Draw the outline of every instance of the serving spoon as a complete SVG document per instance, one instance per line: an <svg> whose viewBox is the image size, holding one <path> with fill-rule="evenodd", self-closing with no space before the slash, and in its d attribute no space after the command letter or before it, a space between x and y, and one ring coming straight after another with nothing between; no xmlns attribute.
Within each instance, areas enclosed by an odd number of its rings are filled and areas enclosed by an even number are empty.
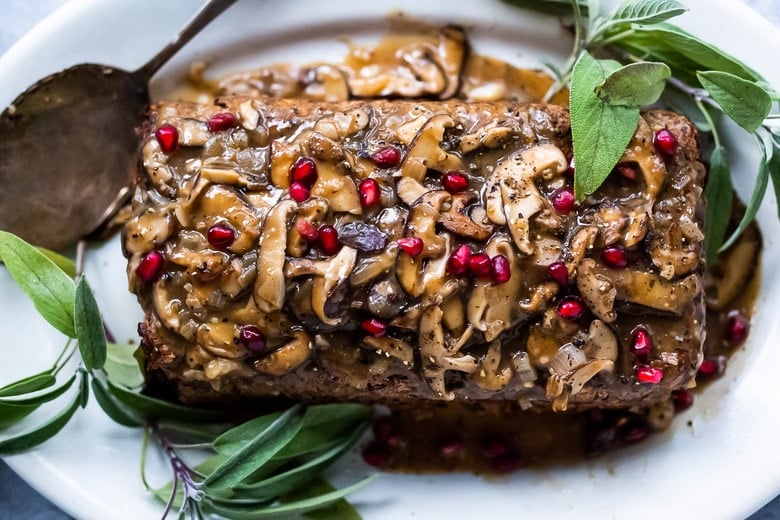
<svg viewBox="0 0 780 520"><path fill-rule="evenodd" d="M208 0L167 46L140 68L132 72L109 66L94 64L80 64L40 80L15 99L0 115L0 229L13 232L33 244L57 250L70 245L99 228L123 205L129 195L129 182L137 163L138 138L136 130L142 123L149 102L148 82L155 72L212 20L237 0Z"/></svg>

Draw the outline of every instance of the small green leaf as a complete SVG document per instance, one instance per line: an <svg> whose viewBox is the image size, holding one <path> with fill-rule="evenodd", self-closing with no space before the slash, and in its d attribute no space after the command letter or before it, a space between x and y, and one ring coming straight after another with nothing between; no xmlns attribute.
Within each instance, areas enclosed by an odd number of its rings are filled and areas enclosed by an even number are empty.
<svg viewBox="0 0 780 520"><path fill-rule="evenodd" d="M62 411L53 418L36 428L32 430L16 436L0 441L0 456L5 456L22 452L41 444L55 435L69 422L82 402L82 395L80 393L75 395L71 403ZM86 377L82 372L81 377Z"/></svg>
<svg viewBox="0 0 780 520"><path fill-rule="evenodd" d="M610 16L610 21L617 21L627 23L633 23L654 24L665 21L682 14L688 10L680 2L673 0L636 0L634 1L627 1L617 8L615 12Z"/></svg>
<svg viewBox="0 0 780 520"><path fill-rule="evenodd" d="M351 504L342 498L328 506L305 513L305 517L317 520L362 520L361 516ZM317 496L336 491L332 485L323 478L318 478L303 489L294 494L291 498L307 498Z"/></svg>
<svg viewBox="0 0 780 520"><path fill-rule="evenodd" d="M98 306L93 293L85 278L81 277L76 287L75 306L75 330L82 359L86 368L91 371L102 368L105 363L107 354L106 337L103 323Z"/></svg>
<svg viewBox="0 0 780 520"><path fill-rule="evenodd" d="M577 199L581 200L598 189L622 156L631 138L636 130L639 118L639 109L605 104L596 96L595 89L610 73L618 69L620 65L616 61L606 60L595 60L588 52L583 52L574 66L570 94L571 122L575 160L577 167L575 175L575 194Z"/></svg>
<svg viewBox="0 0 780 520"><path fill-rule="evenodd" d="M755 132L770 112L772 105L772 98L766 90L755 83L725 72L715 71L697 72L699 81L726 114L739 125L750 133Z"/></svg>
<svg viewBox="0 0 780 520"><path fill-rule="evenodd" d="M508 3L518 7L556 16L565 16L572 15L573 11L571 0L504 0ZM583 14L586 14L588 9L588 0L576 0Z"/></svg>
<svg viewBox="0 0 780 520"><path fill-rule="evenodd" d="M705 194L707 202L704 232L705 236L705 248L708 267L717 264L718 252L723 242L730 219L733 199L733 190L726 152L722 146L717 146L710 157L710 169Z"/></svg>
<svg viewBox="0 0 780 520"><path fill-rule="evenodd" d="M655 62L638 62L623 66L611 73L596 87L595 92L598 97L606 103L612 105L638 108L655 103L661 97L666 85L666 81L671 75L671 71L666 64Z"/></svg>
<svg viewBox="0 0 780 520"><path fill-rule="evenodd" d="M216 421L224 416L218 411L185 406L154 398L125 388L108 380L108 388L111 394L121 403L145 417L152 419L165 419L187 421Z"/></svg>
<svg viewBox="0 0 780 520"><path fill-rule="evenodd" d="M39 373L9 384L0 389L0 397L7 397L20 395L42 390L53 386L56 382L56 377L52 374L50 369L46 371Z"/></svg>
<svg viewBox="0 0 780 520"><path fill-rule="evenodd" d="M237 485L268 461L292 439L299 431L303 423L304 409L299 405L295 405L286 411L268 427L258 433L255 437L240 450L232 455L203 481L203 486L212 489L224 489L233 487Z"/></svg>
<svg viewBox="0 0 780 520"><path fill-rule="evenodd" d="M132 389L141 387L144 382L144 377L137 360L134 355L136 349L129 345L123 345L109 342L107 345L107 354L106 361L103 367L109 380L119 385Z"/></svg>
<svg viewBox="0 0 780 520"><path fill-rule="evenodd" d="M92 392L96 400L105 413L118 424L128 427L138 427L142 425L142 421L132 412L121 405L109 392L102 382L93 377L91 382Z"/></svg>
<svg viewBox="0 0 780 520"><path fill-rule="evenodd" d="M768 165L769 174L772 181L774 192L776 197L778 212L778 218L780 218L780 147L774 144L773 155Z"/></svg>
<svg viewBox="0 0 780 520"><path fill-rule="evenodd" d="M40 405L19 406L11 405L4 405L0 404L0 430L6 429L15 424L30 414L37 409Z"/></svg>
<svg viewBox="0 0 780 520"><path fill-rule="evenodd" d="M74 261L54 251L38 246L37 249L56 264L57 266L71 278L75 278L76 274L76 267Z"/></svg>
<svg viewBox="0 0 780 520"><path fill-rule="evenodd" d="M0 404L17 406L38 405L51 401L64 394L73 384L76 378L76 373L71 378L61 385L51 390L45 392L37 393L31 396L23 397L10 397L0 398Z"/></svg>
<svg viewBox="0 0 780 520"><path fill-rule="evenodd" d="M75 283L55 263L33 246L11 233L0 231L0 257L19 286L30 298L43 318L59 331L69 337L75 338L74 317Z"/></svg>

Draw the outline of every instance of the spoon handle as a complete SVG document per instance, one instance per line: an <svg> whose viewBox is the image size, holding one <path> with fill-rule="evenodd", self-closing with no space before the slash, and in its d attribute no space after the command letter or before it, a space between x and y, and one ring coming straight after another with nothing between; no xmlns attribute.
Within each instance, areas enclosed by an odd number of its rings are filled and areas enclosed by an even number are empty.
<svg viewBox="0 0 780 520"><path fill-rule="evenodd" d="M216 17L229 7L234 4L237 0L208 0L201 8L180 31L171 42L145 64L133 73L136 79L144 83L148 81L160 67L166 63L171 57L197 34Z"/></svg>

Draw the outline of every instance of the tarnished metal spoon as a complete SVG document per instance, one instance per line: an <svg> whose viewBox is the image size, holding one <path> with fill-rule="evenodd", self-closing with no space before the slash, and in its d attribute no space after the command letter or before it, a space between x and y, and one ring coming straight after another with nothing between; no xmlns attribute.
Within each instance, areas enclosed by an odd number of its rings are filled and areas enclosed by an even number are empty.
<svg viewBox="0 0 780 520"><path fill-rule="evenodd" d="M209 0L164 49L138 70L131 72L105 65L81 64L42 79L18 97L0 116L0 228L14 233L34 244L58 250L74 243L100 226L121 203L122 195L126 193L131 173L136 166L138 141L136 129L142 122L149 100L147 84L152 75L195 35L237 0Z"/></svg>

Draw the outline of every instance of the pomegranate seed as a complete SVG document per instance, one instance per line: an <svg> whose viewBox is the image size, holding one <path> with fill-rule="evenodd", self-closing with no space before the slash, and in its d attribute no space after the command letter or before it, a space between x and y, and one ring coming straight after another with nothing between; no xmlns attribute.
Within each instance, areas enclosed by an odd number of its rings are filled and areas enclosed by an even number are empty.
<svg viewBox="0 0 780 520"><path fill-rule="evenodd" d="M319 235L318 231L310 221L303 219L299 219L296 224L296 230L304 240L310 243L313 243L317 241Z"/></svg>
<svg viewBox="0 0 780 520"><path fill-rule="evenodd" d="M568 166L568 167L565 173L567 175L572 178L575 176L575 161L573 156L569 159Z"/></svg>
<svg viewBox="0 0 780 520"><path fill-rule="evenodd" d="M390 451L386 445L375 441L365 448L362 453L363 458L366 463L372 466L381 468L387 466L390 461L391 455Z"/></svg>
<svg viewBox="0 0 780 520"><path fill-rule="evenodd" d="M155 134L155 136L159 144L162 151L167 154L172 154L178 149L179 143L179 133L177 128L169 124L165 124L158 128Z"/></svg>
<svg viewBox="0 0 780 520"><path fill-rule="evenodd" d="M401 161L401 150L394 146L386 146L379 149L371 155L371 160L380 168L392 168L398 166Z"/></svg>
<svg viewBox="0 0 780 520"><path fill-rule="evenodd" d="M470 247L464 244L457 247L453 252L447 262L447 271L451 274L457 276L465 274L468 269L468 264L471 254Z"/></svg>
<svg viewBox="0 0 780 520"><path fill-rule="evenodd" d="M556 212L560 214L567 214L571 212L575 209L575 197L573 188L568 186L559 189L552 194L551 198L551 202Z"/></svg>
<svg viewBox="0 0 780 520"><path fill-rule="evenodd" d="M637 176L637 170L633 166L626 164L619 164L616 168L620 175L627 179L631 180L635 180Z"/></svg>
<svg viewBox="0 0 780 520"><path fill-rule="evenodd" d="M547 267L547 276L554 280L562 286L567 286L569 283L569 277L568 270L565 264L560 261L558 261L551 264Z"/></svg>
<svg viewBox="0 0 780 520"><path fill-rule="evenodd" d="M643 383L658 384L662 380L664 375L662 370L657 368L645 365L637 366L635 373L636 378L638 382Z"/></svg>
<svg viewBox="0 0 780 520"><path fill-rule="evenodd" d="M650 427L643 421L633 420L635 421L630 420L620 427L620 435L624 442L632 444L637 443L647 438L650 434Z"/></svg>
<svg viewBox="0 0 780 520"><path fill-rule="evenodd" d="M482 452L485 457L493 459L509 454L511 450L508 444L504 439L496 438L490 438L483 442L482 447Z"/></svg>
<svg viewBox="0 0 780 520"><path fill-rule="evenodd" d="M226 130L235 126L238 122L237 117L231 113L226 112L224 113L219 113L212 116L207 122L207 126L210 132L214 133Z"/></svg>
<svg viewBox="0 0 780 520"><path fill-rule="evenodd" d="M316 164L313 159L306 157L300 157L290 168L290 180L291 184L297 182L310 189L316 182L318 178L318 173Z"/></svg>
<svg viewBox="0 0 780 520"><path fill-rule="evenodd" d="M691 391L687 390L678 390L671 393L674 406L676 412L681 412L689 408L693 405L694 399L694 395Z"/></svg>
<svg viewBox="0 0 780 520"><path fill-rule="evenodd" d="M440 454L443 458L450 459L458 457L463 452L464 448L464 444L462 440L458 438L454 438L445 441L442 443L439 449Z"/></svg>
<svg viewBox="0 0 780 520"><path fill-rule="evenodd" d="M511 452L495 458L490 462L494 470L501 473L509 473L518 469L520 465L520 457L515 453Z"/></svg>
<svg viewBox="0 0 780 520"><path fill-rule="evenodd" d="M509 281L511 277L511 267L508 258L502 254L494 256L491 260L491 271L492 282L495 284L501 284Z"/></svg>
<svg viewBox="0 0 780 520"><path fill-rule="evenodd" d="M668 129L664 128L655 133L653 140L653 143L657 152L665 158L669 159L675 155L678 147L678 142L676 137Z"/></svg>
<svg viewBox="0 0 780 520"><path fill-rule="evenodd" d="M469 186L469 181L467 177L461 173L456 171L448 171L442 178L442 184L445 190L453 194L465 191Z"/></svg>
<svg viewBox="0 0 780 520"><path fill-rule="evenodd" d="M380 320L375 318L367 319L362 321L360 325L362 329L370 335L374 337L381 337L385 335L387 331L387 324Z"/></svg>
<svg viewBox="0 0 780 520"><path fill-rule="evenodd" d="M601 254L601 258L605 265L613 269L625 269L628 265L628 254L624 247L620 245L605 247Z"/></svg>
<svg viewBox="0 0 780 520"><path fill-rule="evenodd" d="M309 199L310 195L310 189L303 184L299 182L293 182L290 186L290 195L292 199L299 203L301 203Z"/></svg>
<svg viewBox="0 0 780 520"><path fill-rule="evenodd" d="M407 237L399 239L397 242L400 248L407 254L412 257L419 256L423 251L424 247L424 243L422 239L418 237L414 236L412 237Z"/></svg>
<svg viewBox="0 0 780 520"><path fill-rule="evenodd" d="M579 298L574 296L569 296L560 300L557 306L557 312L560 317L567 320L575 321L581 318L585 312L585 306Z"/></svg>
<svg viewBox="0 0 780 520"><path fill-rule="evenodd" d="M230 226L226 224L215 224L208 229L207 236L209 244L218 249L223 250L232 245L235 240L235 230Z"/></svg>
<svg viewBox="0 0 780 520"><path fill-rule="evenodd" d="M338 232L333 226L327 225L322 225L318 231L318 243L320 248L323 253L329 256L335 255L339 251L340 247L338 240Z"/></svg>
<svg viewBox="0 0 780 520"><path fill-rule="evenodd" d="M492 276L492 268L491 259L487 253L479 252L470 255L468 259L468 270L473 275L480 278L486 278Z"/></svg>
<svg viewBox="0 0 780 520"><path fill-rule="evenodd" d="M381 194L379 183L375 180L370 178L362 180L359 186L359 197L362 206L367 208L375 205L379 203Z"/></svg>
<svg viewBox="0 0 780 520"><path fill-rule="evenodd" d="M727 358L724 356L719 356L714 359L708 358L703 360L698 370L698 376L704 379L714 378L722 375L725 370L727 362Z"/></svg>
<svg viewBox="0 0 780 520"><path fill-rule="evenodd" d="M165 260L163 254L159 251L153 250L142 257L135 271L137 276L146 282L152 282L161 276L164 270Z"/></svg>
<svg viewBox="0 0 780 520"><path fill-rule="evenodd" d="M260 354L266 352L266 336L256 325L244 325L239 329L238 342L243 346L252 352Z"/></svg>
<svg viewBox="0 0 780 520"><path fill-rule="evenodd" d="M650 334L644 329L640 328L634 333L632 347L633 351L636 356L643 357L649 355L652 350L652 340Z"/></svg>
<svg viewBox="0 0 780 520"><path fill-rule="evenodd" d="M384 416L375 420L372 426L374 436L378 441L386 443L397 434L396 427L390 416Z"/></svg>
<svg viewBox="0 0 780 520"><path fill-rule="evenodd" d="M724 338L730 345L735 346L741 345L747 338L750 328L750 321L737 311L733 311L728 314L724 334Z"/></svg>

